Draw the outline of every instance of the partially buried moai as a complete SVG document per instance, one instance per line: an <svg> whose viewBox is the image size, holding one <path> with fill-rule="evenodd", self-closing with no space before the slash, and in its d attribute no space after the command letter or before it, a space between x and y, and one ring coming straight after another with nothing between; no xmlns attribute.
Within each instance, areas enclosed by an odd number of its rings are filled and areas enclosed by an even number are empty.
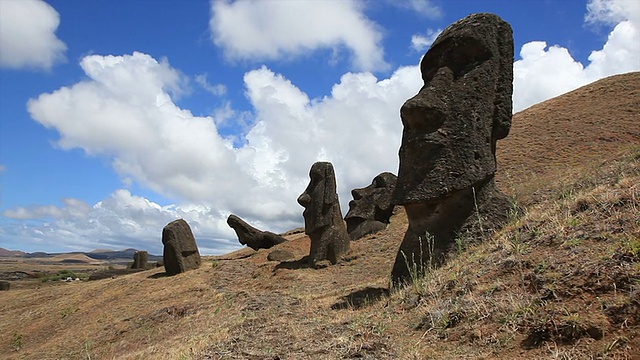
<svg viewBox="0 0 640 360"><path fill-rule="evenodd" d="M131 265L131 269L146 269L148 261L148 252L146 251L136 251L133 256L133 264Z"/></svg>
<svg viewBox="0 0 640 360"><path fill-rule="evenodd" d="M198 268L201 264L201 259L195 238L188 223L184 219L179 219L169 223L163 228L162 235L162 242L164 246L163 253L163 260L166 273L170 275L174 275Z"/></svg>
<svg viewBox="0 0 640 360"><path fill-rule="evenodd" d="M333 264L337 263L349 250L350 242L342 216L337 193L335 175L332 164L328 162L317 162L312 165L309 173L310 179L309 185L296 201L305 208L303 215L305 222L305 233L310 237L311 243L309 259L312 266L323 260L328 260Z"/></svg>
<svg viewBox="0 0 640 360"><path fill-rule="evenodd" d="M394 205L392 199L397 179L395 175L387 171L376 176L370 185L364 188L355 189L351 191L353 199L349 204L349 211L345 217L348 232L351 240L356 240L366 235L374 233L385 229L393 212Z"/></svg>
<svg viewBox="0 0 640 360"><path fill-rule="evenodd" d="M473 14L451 25L440 34L422 59L420 67L424 84L417 95L407 100L400 110L404 129L399 153L400 163L394 198L396 204L404 205L408 218L409 226L397 255L392 272L392 283L396 285L409 281L429 267L441 265L457 236L465 234L477 240L499 228L507 221L512 201L496 188L494 180L496 169L495 153L497 140L507 137L510 129L512 114L513 44L512 30L509 24L494 14Z"/></svg>

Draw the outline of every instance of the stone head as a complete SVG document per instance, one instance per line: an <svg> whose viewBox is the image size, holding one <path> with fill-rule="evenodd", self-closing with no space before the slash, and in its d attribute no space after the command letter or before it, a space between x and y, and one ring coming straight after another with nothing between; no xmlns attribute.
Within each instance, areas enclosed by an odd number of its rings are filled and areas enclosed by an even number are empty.
<svg viewBox="0 0 640 360"><path fill-rule="evenodd" d="M455 23L442 32L422 59L420 67L424 85L416 95L405 102L401 109L401 116L404 129L401 147L399 152L400 164L394 198L397 204L407 205L431 202L461 190L468 189L492 177L496 170L495 151L496 141L507 136L510 128L512 115L513 39L510 25L497 16L490 14L473 14Z"/></svg>
<svg viewBox="0 0 640 360"><path fill-rule="evenodd" d="M366 220L374 220L387 222L390 215L393 209L392 196L396 184L397 178L393 173L386 172L380 174L375 177L370 185L364 188L355 189L351 191L353 199L349 203L349 211L345 216L348 226L351 221L355 223Z"/></svg>
<svg viewBox="0 0 640 360"><path fill-rule="evenodd" d="M303 215L305 222L305 232L308 234L318 229L332 224L332 219L334 208L338 203L338 198L336 190L336 183L334 170L332 164L328 162L317 162L312 165L309 173L310 181L306 189L297 199L298 203L305 208Z"/></svg>

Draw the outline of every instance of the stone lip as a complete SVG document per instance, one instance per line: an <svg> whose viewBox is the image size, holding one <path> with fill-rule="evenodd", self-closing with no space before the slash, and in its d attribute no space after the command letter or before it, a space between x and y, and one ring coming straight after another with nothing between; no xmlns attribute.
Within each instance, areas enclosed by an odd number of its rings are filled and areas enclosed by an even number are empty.
<svg viewBox="0 0 640 360"><path fill-rule="evenodd" d="M263 231L256 229L234 214L231 214L227 219L227 224L236 232L240 244L245 245L255 250L262 249L267 249L287 241L284 237L268 231Z"/></svg>

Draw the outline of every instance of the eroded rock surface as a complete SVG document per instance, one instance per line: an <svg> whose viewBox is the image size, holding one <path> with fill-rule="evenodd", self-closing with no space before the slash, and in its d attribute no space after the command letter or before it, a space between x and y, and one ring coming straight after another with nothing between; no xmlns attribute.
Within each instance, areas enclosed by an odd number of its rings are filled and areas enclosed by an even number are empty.
<svg viewBox="0 0 640 360"><path fill-rule="evenodd" d="M421 73L424 84L418 94L407 100L401 109L403 128L402 144L399 153L400 162L394 200L397 204L404 205L409 221L409 226L397 255L392 272L392 283L397 284L409 281L428 267L441 264L456 238L465 235L478 241L506 223L512 205L510 200L496 188L494 180L496 169L495 153L497 140L506 137L510 131L512 112L513 49L512 29L508 23L494 14L473 14L451 25L440 34L421 61Z"/></svg>
<svg viewBox="0 0 640 360"><path fill-rule="evenodd" d="M276 245L287 241L284 237L268 231L262 231L253 227L244 221L238 216L231 214L227 220L228 225L236 232L239 241L242 245L246 245L254 250L271 248Z"/></svg>
<svg viewBox="0 0 640 360"><path fill-rule="evenodd" d="M170 275L174 275L198 268L201 264L201 259L195 238L188 223L182 219L178 219L166 225L163 230L162 235L162 242L164 246L163 253L163 260L166 273Z"/></svg>
<svg viewBox="0 0 640 360"><path fill-rule="evenodd" d="M146 251L136 251L133 256L133 264L131 265L131 269L146 269L148 261L148 252Z"/></svg>
<svg viewBox="0 0 640 360"><path fill-rule="evenodd" d="M376 176L370 185L364 188L356 189L351 191L353 199L349 204L349 211L345 217L348 232L351 240L356 240L366 235L374 233L385 229L393 212L394 205L392 201L393 194L396 184L397 178L393 173L385 172Z"/></svg>
<svg viewBox="0 0 640 360"><path fill-rule="evenodd" d="M311 238L311 246L309 260L312 266L323 260L328 260L335 265L349 249L350 241L342 216L336 188L335 172L331 163L327 162L317 162L312 165L309 173L310 179L309 185L296 201L305 208L303 215L305 222L305 233Z"/></svg>

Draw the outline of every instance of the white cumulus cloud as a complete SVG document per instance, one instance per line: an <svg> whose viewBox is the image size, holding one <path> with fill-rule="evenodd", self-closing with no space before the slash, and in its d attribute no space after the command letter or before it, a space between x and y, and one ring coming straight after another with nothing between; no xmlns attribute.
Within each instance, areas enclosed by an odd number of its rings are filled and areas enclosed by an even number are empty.
<svg viewBox="0 0 640 360"><path fill-rule="evenodd" d="M87 56L79 63L87 76L85 80L29 100L28 110L34 120L59 133L58 146L64 149L81 148L88 154L108 158L124 181L138 183L174 200L178 205L162 206L123 190L118 190L105 200L91 206L76 200L65 200L64 205L9 209L3 215L16 219L48 219L36 227L20 226L24 239L45 239L44 234L65 244L85 244L86 248L99 247L99 234L115 247L120 244L127 247L140 241L151 248L159 243L159 231L169 221L182 216L193 226L200 246L213 252L238 246L234 234L224 221L231 212L237 214L258 228L278 232L302 225L302 209L295 200L308 184L308 171L314 161L329 161L334 164L342 209L346 213L351 189L368 185L374 176L384 171L397 172L402 128L398 112L402 103L423 86L418 66L401 67L383 80L367 72L345 73L325 97L312 98L288 79L265 66L246 73L244 77L246 96L252 107L252 112L237 112L228 102L214 113L216 118L194 116L191 112L176 105L175 98L184 92L185 77L165 60L158 61L145 53L119 56ZM618 19L602 49L594 51L587 67L576 61L565 48L540 41L527 43L520 49L520 58L514 65L514 106L519 110L614 72L640 68L631 41L637 40L638 24L625 12L620 17L600 16ZM212 6L246 15L255 11L242 8L247 2L228 3L214 2ZM242 126L242 133L232 138L221 136L219 126ZM8 229L0 229L0 236L7 237ZM262 2L252 4L265 11ZM614 54L626 54L620 59Z"/></svg>
<svg viewBox="0 0 640 360"><path fill-rule="evenodd" d="M24 0L16 1L6 0L0 2L0 66L13 69L28 68L50 69L54 64L65 60L66 44L54 34L60 23L60 17L56 10L44 1L36 0Z"/></svg>
<svg viewBox="0 0 640 360"><path fill-rule="evenodd" d="M363 14L361 4L355 1L257 1L252 0L235 2L219 1L212 1L210 27L212 38L215 44L221 47L228 58L253 61L284 59L307 55L313 50L347 48L352 54L352 62L355 68L362 70L383 70L388 68L380 42L382 36L376 25Z"/></svg>
<svg viewBox="0 0 640 360"><path fill-rule="evenodd" d="M181 93L182 76L165 61L158 61L146 54L135 53L124 56L87 56L80 63L88 79L28 101L28 111L35 120L59 133L58 146L64 149L79 148L91 155L110 158L114 168L124 180L132 180L204 213L211 224L223 223L231 212L239 215L257 227L273 231L281 231L300 226L302 209L295 201L308 183L308 171L314 161L332 161L336 169L343 212L347 210L351 189L368 185L373 177L383 171L396 171L402 127L399 117L399 107L422 86L417 66L400 68L387 79L378 79L370 73L346 73L325 98L312 99L283 76L264 67L247 73L244 78L247 96L254 109L251 124L240 146L221 136L213 118L196 116L173 103L172 93ZM65 211L55 207L43 207L36 209L15 209L5 212L5 216L24 219L32 213L64 220ZM247 115L233 111L226 105L226 121L244 123ZM214 233L201 232L205 238L215 238L220 231ZM79 217L73 217L81 223L89 220ZM118 213L129 219L132 213Z"/></svg>
<svg viewBox="0 0 640 360"><path fill-rule="evenodd" d="M514 63L514 111L520 111L532 105L567 92L604 77L627 72L640 70L640 2L623 0L593 0L588 3L586 21L590 23L615 24L601 50L593 50L588 58L589 63L585 66L573 58L567 49L558 45L547 47L547 43L543 41L534 41L523 45L520 51L520 59Z"/></svg>
<svg viewBox="0 0 640 360"><path fill-rule="evenodd" d="M162 206L141 197L132 195L129 191L120 189L116 191L103 201L90 205L81 200L69 198L63 200L64 206L49 205L45 206L21 207L4 211L3 215L10 219L25 220L40 220L27 227L5 224L4 235L5 241L10 241L14 238L26 239L30 242L59 250L63 248L72 251L90 251L98 248L121 249L131 247L152 252L154 254L162 254L161 231L166 224L178 218L183 218L189 223L203 253L208 254L219 254L240 248L236 240L232 242L233 232L214 209L202 206Z"/></svg>

